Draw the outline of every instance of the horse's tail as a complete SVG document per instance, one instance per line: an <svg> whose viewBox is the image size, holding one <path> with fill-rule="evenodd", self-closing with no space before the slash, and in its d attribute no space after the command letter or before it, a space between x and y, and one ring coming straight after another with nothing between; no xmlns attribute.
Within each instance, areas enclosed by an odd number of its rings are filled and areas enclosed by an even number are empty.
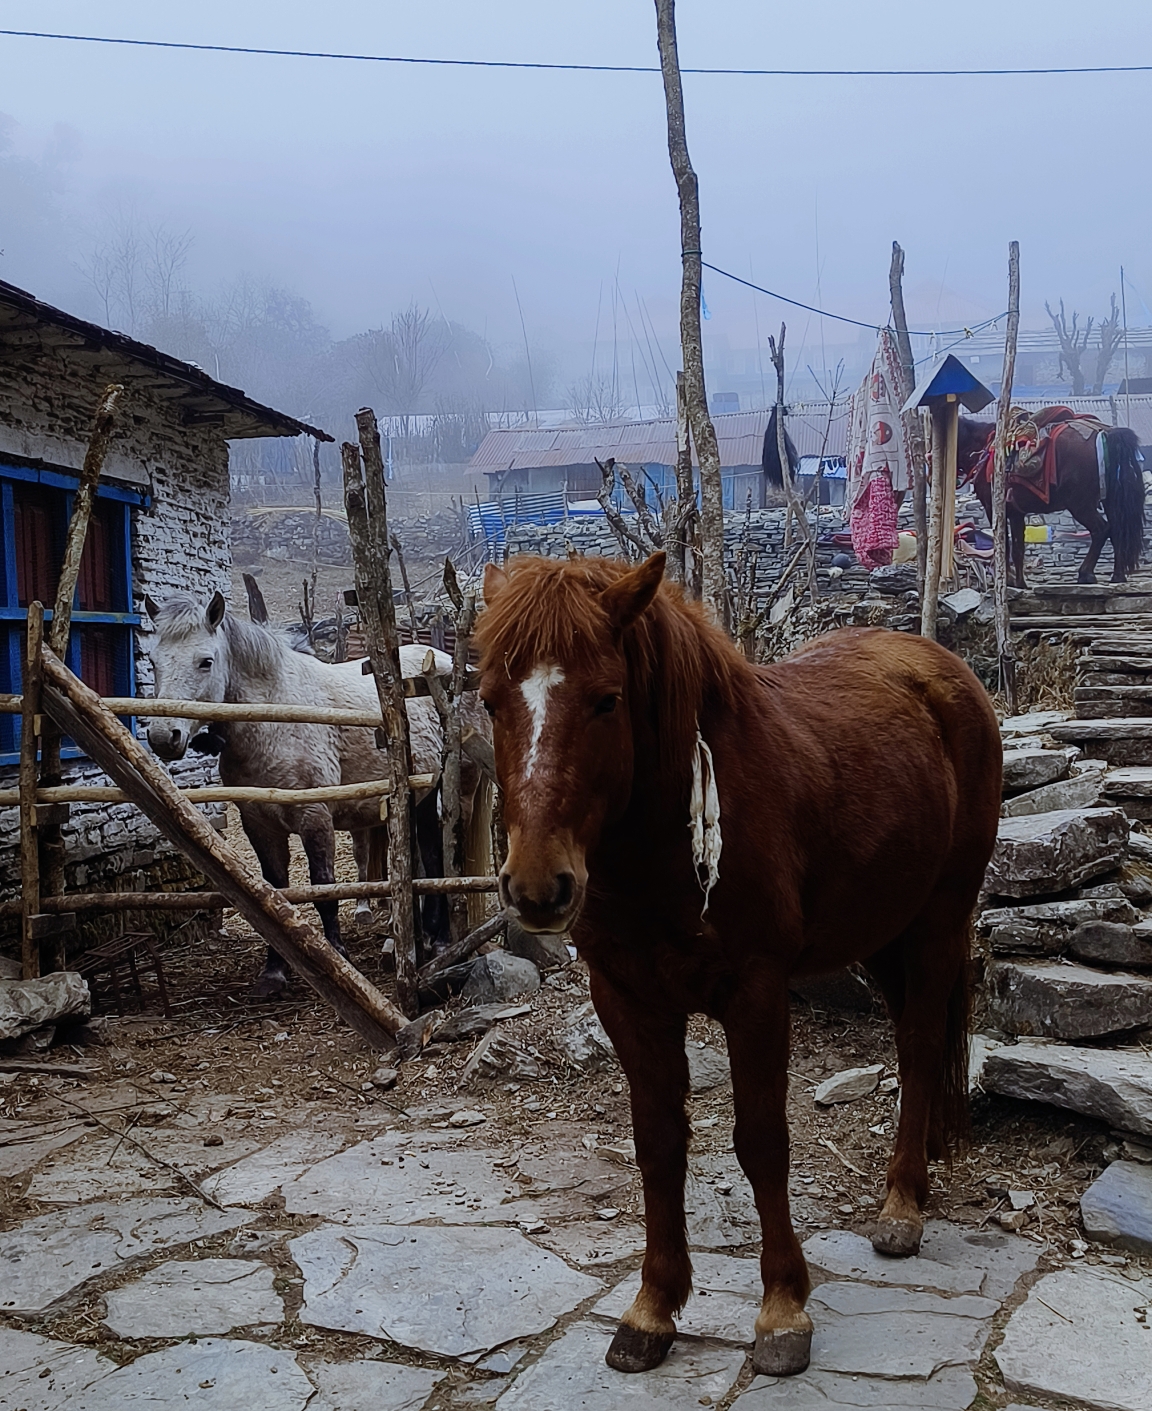
<svg viewBox="0 0 1152 1411"><path fill-rule="evenodd" d="M1116 573L1125 577L1137 569L1143 544L1145 487L1138 452L1138 439L1135 432L1127 428L1114 427L1104 431L1109 461L1107 473L1104 507L1110 530Z"/></svg>
<svg viewBox="0 0 1152 1411"><path fill-rule="evenodd" d="M486 772L481 769L464 838L464 873L470 876L489 876L494 866L492 839L493 809L493 784ZM483 893L469 893L467 900L469 929L479 926L486 918L487 895Z"/></svg>
<svg viewBox="0 0 1152 1411"><path fill-rule="evenodd" d="M969 1038L971 1015L971 964L966 945L963 961L948 998L945 1028L944 1064L937 1112L945 1150L950 1157L962 1151L966 1145L970 1134L969 1105Z"/></svg>
<svg viewBox="0 0 1152 1411"><path fill-rule="evenodd" d="M762 469L770 485L783 488L783 477L779 452L779 445L777 433L777 408L774 406L771 412L763 443L762 458ZM790 477L794 477L799 461L798 451L785 430L785 452L788 458Z"/></svg>

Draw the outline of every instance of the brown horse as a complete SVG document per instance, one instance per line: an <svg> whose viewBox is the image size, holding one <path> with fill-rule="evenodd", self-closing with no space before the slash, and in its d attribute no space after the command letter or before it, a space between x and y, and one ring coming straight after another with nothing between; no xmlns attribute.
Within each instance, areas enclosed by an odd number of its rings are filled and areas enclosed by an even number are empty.
<svg viewBox="0 0 1152 1411"><path fill-rule="evenodd" d="M1114 426L1104 431L1108 462L1103 495L1094 439L1086 440L1072 430L1061 435L1055 450L1055 478L1047 504L1024 483L1010 481L1007 499L1007 527L1016 588L1024 588L1024 527L1027 514L1045 515L1067 510L1091 535L1090 547L1078 574L1079 583L1096 583L1095 568L1105 543L1111 538L1113 549L1113 582L1124 582L1139 565L1143 541L1145 488L1138 453L1139 442L1133 430ZM991 524L991 487L988 477L976 468L994 433L992 424L961 416L958 435L958 476L962 480L975 469L974 489Z"/></svg>
<svg viewBox="0 0 1152 1411"><path fill-rule="evenodd" d="M641 1290L618 1327L606 1360L620 1371L646 1371L665 1358L692 1281L683 1210L688 1141L686 1021L696 1011L720 1020L726 1032L735 1104L734 1150L752 1186L762 1225L764 1299L756 1324L755 1367L776 1375L800 1372L808 1363L812 1325L804 1309L810 1279L789 1217L786 1113L790 979L863 961L881 986L896 1027L903 1092L899 1128L873 1245L887 1254L910 1255L919 1248L930 1157L942 1157L963 1132L967 1101L968 939L970 917L994 843L1000 803L1001 748L995 716L980 683L960 660L933 642L870 628L831 633L776 666L754 667L663 579L662 552L635 567L612 561L520 558L485 571L481 694L495 719L494 744L510 845L500 893L529 931L571 933L590 971L592 998L628 1077L648 1229Z"/></svg>

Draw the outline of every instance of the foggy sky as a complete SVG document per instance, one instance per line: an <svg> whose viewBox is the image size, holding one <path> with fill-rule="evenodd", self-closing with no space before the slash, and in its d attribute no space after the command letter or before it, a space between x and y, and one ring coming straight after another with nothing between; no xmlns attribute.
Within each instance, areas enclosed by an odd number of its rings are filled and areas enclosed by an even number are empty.
<svg viewBox="0 0 1152 1411"><path fill-rule="evenodd" d="M68 224L57 240L22 238L18 213L0 211L0 277L72 307L80 295L74 245L110 210L126 207L196 234L187 278L202 287L248 274L285 283L309 298L337 338L382 321L413 297L505 346L522 338L512 282L515 277L531 343L562 348L590 344L600 300L602 339L609 335L611 289L644 296L662 337L675 338L679 234L659 75L535 74L123 49L0 37L0 109L18 122L18 150L35 158L54 144ZM1004 308L1007 240L1022 241L1024 326L1043 327L1045 298L1099 315L1118 286L1118 265L1152 305L1147 143L1152 74L1123 76L917 79L685 77L688 137L701 186L705 258L781 291L869 321L887 318L887 271L892 238L906 247L909 320L923 329L972 322ZM656 60L651 0L586 0L564 7L535 0L283 1L162 6L142 0L2 0L3 27L409 55L645 64ZM848 67L1152 62L1152 7L1144 0L971 0L961 8L907 0L784 5L756 0L681 0L678 16L682 64ZM747 347L755 340L752 295L707 274L708 334ZM786 316L793 349L856 341L855 331L759 299L761 334ZM1152 313L1129 293L1129 324L1152 324Z"/></svg>

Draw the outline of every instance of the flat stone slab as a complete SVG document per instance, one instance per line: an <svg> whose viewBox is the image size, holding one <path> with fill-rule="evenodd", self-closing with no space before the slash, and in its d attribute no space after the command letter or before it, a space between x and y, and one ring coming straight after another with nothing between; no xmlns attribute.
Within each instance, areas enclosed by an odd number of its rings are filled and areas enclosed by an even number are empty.
<svg viewBox="0 0 1152 1411"><path fill-rule="evenodd" d="M1039 788L1062 779L1068 774L1073 759L1078 751L1067 749L1047 749L1024 746L1004 749L1002 781L1004 792L1013 793Z"/></svg>
<svg viewBox="0 0 1152 1411"><path fill-rule="evenodd" d="M584 1267L611 1264L643 1252L645 1247L645 1230L639 1225L625 1219L618 1219L608 1222L593 1219L574 1221L553 1227L546 1232L536 1233L531 1236L533 1240L572 1263Z"/></svg>
<svg viewBox="0 0 1152 1411"><path fill-rule="evenodd" d="M990 894L1012 897L1026 897L1058 892L1081 885L1120 866L1126 854L1130 822L1121 808L1098 808L1081 810L1066 810L1001 819L996 844L985 875L985 887Z"/></svg>
<svg viewBox="0 0 1152 1411"><path fill-rule="evenodd" d="M991 1026L1013 1035L1073 1040L1099 1036L1152 1024L1152 978L1125 972L1105 972L1078 965L1020 962L996 962L987 970L988 1018Z"/></svg>
<svg viewBox="0 0 1152 1411"><path fill-rule="evenodd" d="M760 1239L761 1229L750 1186L733 1159L734 1169L729 1181L730 1193L725 1195L698 1170L690 1166L685 1187L685 1206L689 1244L696 1249L722 1249L744 1245Z"/></svg>
<svg viewBox="0 0 1152 1411"><path fill-rule="evenodd" d="M998 907L982 911L977 920L977 930L989 938L993 951L999 954L1025 954L1043 956L1061 954L1068 948L1076 928L1083 924L1098 921L1134 924L1141 915L1125 897L1105 898L1095 897L1011 907Z"/></svg>
<svg viewBox="0 0 1152 1411"><path fill-rule="evenodd" d="M694 1043L690 1043L686 1050L689 1071L690 1091L695 1092L707 1091L730 1083L731 1079L729 1061L726 1053L710 1046L701 1049Z"/></svg>
<svg viewBox="0 0 1152 1411"><path fill-rule="evenodd" d="M101 1379L67 1403L67 1411L122 1411L131 1406L174 1408L190 1404L200 1411L304 1411L316 1391L290 1352L249 1341L206 1339L193 1344L181 1343L141 1357Z"/></svg>
<svg viewBox="0 0 1152 1411"><path fill-rule="evenodd" d="M274 1270L268 1265L258 1261L227 1259L171 1261L149 1271L137 1281L107 1293L104 1323L114 1332L129 1338L179 1338L194 1334L226 1333L233 1329L260 1324L279 1324L284 1318L283 1302L273 1289Z"/></svg>
<svg viewBox="0 0 1152 1411"><path fill-rule="evenodd" d="M755 1336L754 1324L760 1309L763 1289L758 1259L740 1258L721 1253L693 1253L693 1291L676 1321L679 1333L751 1346ZM597 1316L616 1322L631 1304L640 1288L641 1274L636 1270L593 1307Z"/></svg>
<svg viewBox="0 0 1152 1411"><path fill-rule="evenodd" d="M185 1194L187 1188L172 1171L158 1162L164 1161L195 1180L226 1163L242 1158L259 1146L255 1139L243 1136L226 1138L222 1147L205 1148L202 1135L196 1136L180 1130L159 1131L138 1129L139 1139L151 1155L116 1136L98 1136L35 1174L27 1192L32 1198L53 1203L71 1204L123 1195L142 1195L173 1191Z"/></svg>
<svg viewBox="0 0 1152 1411"><path fill-rule="evenodd" d="M277 1190L300 1176L315 1164L333 1155L344 1143L336 1134L326 1132L296 1131L280 1137L264 1148L246 1156L203 1182L205 1192L222 1205L254 1205L265 1199Z"/></svg>
<svg viewBox="0 0 1152 1411"><path fill-rule="evenodd" d="M1108 796L1152 798L1152 767L1121 767L1112 769L1107 772L1104 779L1103 792Z"/></svg>
<svg viewBox="0 0 1152 1411"><path fill-rule="evenodd" d="M1014 737L1036 735L1051 731L1053 726L1066 722L1069 718L1069 712L1056 710L1047 710L1028 713L1005 718L1000 727L1001 735L1007 740Z"/></svg>
<svg viewBox="0 0 1152 1411"><path fill-rule="evenodd" d="M1152 1137L1152 1055L1134 1049L1099 1049L1028 1040L997 1047L986 1056L980 1081L984 1091L1023 1100L1043 1102L1093 1117L1117 1129Z"/></svg>
<svg viewBox="0 0 1152 1411"><path fill-rule="evenodd" d="M1137 1319L1136 1309L1152 1306L1152 1280L1127 1281L1082 1266L1064 1269L1041 1278L1009 1320L1003 1341L994 1354L1008 1391L1075 1399L1100 1411L1147 1411L1152 1404L1152 1329Z"/></svg>
<svg viewBox="0 0 1152 1411"><path fill-rule="evenodd" d="M1002 814L1006 817L1018 817L1032 814L1071 809L1078 810L1096 807L1104 791L1105 771L1101 768L1080 771L1062 780L1014 796L1003 803Z"/></svg>
<svg viewBox="0 0 1152 1411"><path fill-rule="evenodd" d="M244 1212L218 1211L197 1200L156 1199L98 1203L44 1214L0 1236L0 1311L18 1315L39 1313L85 1282L167 1246L177 1246L195 1239L207 1238L245 1223L253 1217Z"/></svg>
<svg viewBox="0 0 1152 1411"><path fill-rule="evenodd" d="M1152 1166L1130 1161L1119 1160L1111 1163L1081 1197L1081 1214L1085 1232L1089 1237L1141 1254L1152 1254Z"/></svg>
<svg viewBox="0 0 1152 1411"><path fill-rule="evenodd" d="M877 1411L967 1411L976 1395L977 1385L970 1372L956 1367L947 1367L926 1380L895 1380L850 1376L811 1369L797 1377L783 1378L756 1377L746 1391L733 1404L740 1411L833 1411L837 1408L873 1408Z"/></svg>
<svg viewBox="0 0 1152 1411"><path fill-rule="evenodd" d="M998 1302L969 1294L945 1299L934 1294L893 1287L877 1288L866 1284L834 1282L821 1285L812 1293L807 1307L815 1325L812 1355L813 1366L821 1370L859 1376L927 1379L947 1366L972 1367L979 1357Z"/></svg>
<svg viewBox="0 0 1152 1411"><path fill-rule="evenodd" d="M308 1368L308 1375L317 1388L315 1399L308 1403L308 1411L388 1411L421 1411L433 1389L445 1377L443 1372L372 1359L336 1363L316 1363Z"/></svg>
<svg viewBox="0 0 1152 1411"><path fill-rule="evenodd" d="M577 1323L548 1348L540 1360L523 1372L497 1402L498 1411L607 1411L698 1411L705 1397L715 1406L734 1385L744 1361L743 1351L678 1340L661 1366L641 1375L619 1374L603 1362L612 1333L603 1323Z"/></svg>
<svg viewBox="0 0 1152 1411"><path fill-rule="evenodd" d="M539 1334L603 1287L599 1280L570 1269L562 1260L510 1229L465 1227L362 1226L358 1227L322 1227L293 1240L289 1246L305 1280L302 1323L387 1339L422 1351L455 1357L484 1352L513 1339Z"/></svg>
<svg viewBox="0 0 1152 1411"><path fill-rule="evenodd" d="M79 1127L44 1135L29 1141L13 1141L10 1136L5 1145L0 1146L0 1179L10 1179L31 1170L47 1157L59 1150L80 1140L90 1134L86 1129Z"/></svg>
<svg viewBox="0 0 1152 1411"><path fill-rule="evenodd" d="M839 1278L858 1279L874 1283L932 1290L948 1294L980 1294L1000 1301L1008 1296L1022 1276L1036 1267L1042 1248L996 1231L970 1231L937 1220L926 1223L920 1255L897 1260L876 1253L867 1237L848 1231L828 1231L815 1234L802 1245L806 1260L813 1267Z"/></svg>
<svg viewBox="0 0 1152 1411"><path fill-rule="evenodd" d="M115 1370L117 1364L90 1349L7 1328L0 1328L0 1408L13 1411L54 1411L69 1397Z"/></svg>

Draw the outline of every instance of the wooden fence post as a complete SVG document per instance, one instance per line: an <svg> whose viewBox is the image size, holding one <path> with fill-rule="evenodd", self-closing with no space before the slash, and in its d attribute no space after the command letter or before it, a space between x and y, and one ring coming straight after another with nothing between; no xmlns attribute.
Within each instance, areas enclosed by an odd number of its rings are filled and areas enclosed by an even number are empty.
<svg viewBox="0 0 1152 1411"><path fill-rule="evenodd" d="M41 700L41 648L43 641L44 608L38 600L28 606L26 655L23 675L19 781L19 812L20 816L22 973L24 980L40 976L39 938L35 931L40 911L40 865L36 793L38 786L37 758L40 730Z"/></svg>
<svg viewBox="0 0 1152 1411"><path fill-rule="evenodd" d="M921 635L931 640L935 640L941 570L944 509L945 455L943 418L933 409L931 419L931 499L926 573L922 597Z"/></svg>
<svg viewBox="0 0 1152 1411"><path fill-rule="evenodd" d="M1005 351L997 419L992 492L994 557L994 605L999 667L999 685L1005 699L1009 714L1015 714L1017 709L1014 648L1011 641L1008 599L1008 571L1006 493L1008 435L1019 319L1020 282L1019 243L1012 240L1009 245L1009 288Z"/></svg>

